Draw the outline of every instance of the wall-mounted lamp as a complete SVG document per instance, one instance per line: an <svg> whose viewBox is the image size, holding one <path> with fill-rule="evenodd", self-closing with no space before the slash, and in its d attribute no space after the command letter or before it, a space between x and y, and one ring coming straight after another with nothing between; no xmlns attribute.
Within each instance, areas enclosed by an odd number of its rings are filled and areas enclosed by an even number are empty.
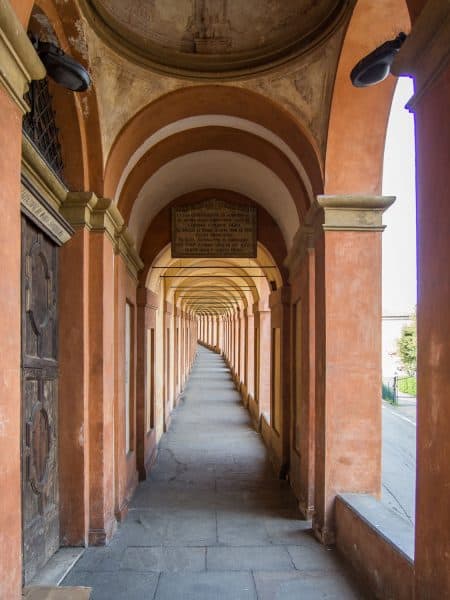
<svg viewBox="0 0 450 600"><path fill-rule="evenodd" d="M381 82L389 75L391 66L396 55L402 46L407 37L405 33L401 32L395 39L386 42L377 48L375 50L358 62L351 72L350 76L352 83L355 87L367 87Z"/></svg>
<svg viewBox="0 0 450 600"><path fill-rule="evenodd" d="M35 38L32 41L39 56L47 71L47 73L55 82L72 91L77 92L82 92L87 90L91 84L91 80L88 72L84 67L55 44L50 42L43 42Z"/></svg>

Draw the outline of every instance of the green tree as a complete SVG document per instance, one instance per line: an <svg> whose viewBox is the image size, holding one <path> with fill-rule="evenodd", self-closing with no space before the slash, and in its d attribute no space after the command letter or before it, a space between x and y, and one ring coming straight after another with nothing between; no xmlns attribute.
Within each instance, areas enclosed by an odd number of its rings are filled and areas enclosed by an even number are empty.
<svg viewBox="0 0 450 600"><path fill-rule="evenodd" d="M403 365L407 372L412 375L416 373L417 359L417 337L416 316L414 312L411 318L411 322L403 327L400 337L397 344L398 346L398 351Z"/></svg>

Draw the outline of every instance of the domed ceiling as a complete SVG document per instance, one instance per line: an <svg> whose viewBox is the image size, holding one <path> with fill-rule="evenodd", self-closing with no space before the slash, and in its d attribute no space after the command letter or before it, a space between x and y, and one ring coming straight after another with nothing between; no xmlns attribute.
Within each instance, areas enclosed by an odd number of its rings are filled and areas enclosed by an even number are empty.
<svg viewBox="0 0 450 600"><path fill-rule="evenodd" d="M341 22L352 2L348 0L81 0L81 4L84 8L91 25L108 44L131 60L158 70L188 76L208 78L244 75L266 69L300 55L330 35Z"/></svg>

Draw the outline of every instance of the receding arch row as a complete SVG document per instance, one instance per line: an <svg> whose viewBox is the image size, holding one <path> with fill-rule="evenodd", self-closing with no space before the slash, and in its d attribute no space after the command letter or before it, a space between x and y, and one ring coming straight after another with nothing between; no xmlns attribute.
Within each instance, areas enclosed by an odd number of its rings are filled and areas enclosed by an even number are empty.
<svg viewBox="0 0 450 600"><path fill-rule="evenodd" d="M238 204L250 204L258 208L257 237L261 247L265 249L265 260L276 266L280 274L279 286L288 281L288 272L284 264L287 253L287 247L286 242L277 223L271 214L262 206L243 194L227 189L220 189L211 187L197 190L179 196L163 207L153 219L146 230L140 250L140 254L145 266L140 274L140 285L152 289L154 285L149 279L149 275L152 265L155 265L157 259L161 264L163 251L171 246L171 209L175 206L179 206L193 203L212 198ZM164 260L168 260L169 255L164 255Z"/></svg>
<svg viewBox="0 0 450 600"><path fill-rule="evenodd" d="M311 136L297 119L282 107L271 100L255 92L232 85L213 85L201 86L195 85L174 91L159 98L142 109L121 130L112 147L105 168L105 196L114 197L123 173L126 169L129 161L147 140L157 132L173 123L192 117L207 115L217 115L233 117L254 123L273 133L289 147L301 163L310 181L313 194L319 193L323 190L322 177L322 169L319 157L319 152Z"/></svg>

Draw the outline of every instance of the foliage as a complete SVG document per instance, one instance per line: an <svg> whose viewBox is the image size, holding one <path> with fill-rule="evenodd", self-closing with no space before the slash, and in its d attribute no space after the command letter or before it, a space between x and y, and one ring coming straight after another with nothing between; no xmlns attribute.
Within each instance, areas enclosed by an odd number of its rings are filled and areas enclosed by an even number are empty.
<svg viewBox="0 0 450 600"><path fill-rule="evenodd" d="M398 378L398 388L399 392L408 394L416 397L416 376L409 376L411 377Z"/></svg>
<svg viewBox="0 0 450 600"><path fill-rule="evenodd" d="M417 359L417 338L416 315L414 314L411 319L411 322L403 327L402 330L401 335L398 341L398 352L404 367L408 374L414 375L416 371Z"/></svg>

